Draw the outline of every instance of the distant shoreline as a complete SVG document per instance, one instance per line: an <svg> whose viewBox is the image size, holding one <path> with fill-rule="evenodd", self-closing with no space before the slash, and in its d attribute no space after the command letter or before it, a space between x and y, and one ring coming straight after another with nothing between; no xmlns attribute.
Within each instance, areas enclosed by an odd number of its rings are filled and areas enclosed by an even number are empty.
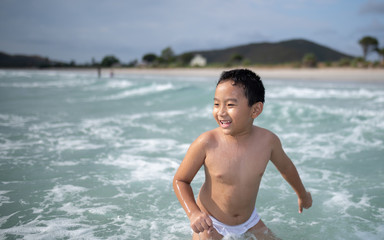
<svg viewBox="0 0 384 240"><path fill-rule="evenodd" d="M260 68L248 67L259 75L262 79L267 80L273 79L278 80L313 80L336 81L347 81L370 82L379 82L384 83L384 69L366 69L344 68L315 68L311 69L307 68L300 68L296 69L292 68ZM149 69L127 68L125 69L113 69L114 75L125 74L150 75L177 76L190 76L213 77L218 78L223 71L232 69L234 68L184 68L162 69ZM110 72L110 69L102 69L103 75Z"/></svg>
<svg viewBox="0 0 384 240"><path fill-rule="evenodd" d="M384 69L371 69L349 68L286 68L246 67L251 70L252 70L260 76L264 80L300 80L333 81L360 82L373 82L384 83ZM223 71L232 69L238 67L234 67L230 68L112 68L104 68L100 71L103 77L110 77L111 70L115 76L124 75L128 74L143 75L179 76L213 77L218 78ZM1 70L27 70L42 71L83 72L90 73L94 72L97 77L97 68L49 68L40 70L36 69L0 69Z"/></svg>

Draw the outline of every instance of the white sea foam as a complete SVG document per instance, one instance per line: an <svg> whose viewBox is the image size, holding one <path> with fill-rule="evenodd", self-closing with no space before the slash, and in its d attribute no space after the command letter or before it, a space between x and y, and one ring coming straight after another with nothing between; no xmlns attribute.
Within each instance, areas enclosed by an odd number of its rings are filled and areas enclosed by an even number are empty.
<svg viewBox="0 0 384 240"><path fill-rule="evenodd" d="M134 87L136 84L134 82L124 79L111 79L103 80L105 79L100 80L100 78L98 81L91 85L85 86L81 89L84 91L88 92L90 91L99 93L108 91L113 90L128 89Z"/></svg>
<svg viewBox="0 0 384 240"><path fill-rule="evenodd" d="M60 151L59 152L67 150L73 151L74 150L84 150L97 149L103 147L103 145L90 143L88 139L81 139L74 137L61 137L56 139L56 143L49 149L53 150Z"/></svg>
<svg viewBox="0 0 384 240"><path fill-rule="evenodd" d="M357 89L335 89L313 88L307 88L301 87L299 88L289 86L283 89L278 88L274 88L270 89L267 93L267 98L288 98L292 99L296 98L313 99L372 99L383 96L384 92L379 90L375 90L363 88Z"/></svg>
<svg viewBox="0 0 384 240"><path fill-rule="evenodd" d="M89 213L97 215L102 215L118 210L120 210L120 208L116 206L107 205L103 206L94 206L90 207L84 206L82 206L86 204L80 204L76 203L69 202L65 203L60 207L57 209L66 212L67 214L74 215L82 215L85 213Z"/></svg>
<svg viewBox="0 0 384 240"><path fill-rule="evenodd" d="M11 88L9 87L16 88L65 88L82 87L87 86L92 84L96 81L94 80L85 79L79 80L80 79L70 80L65 79L56 81L40 82L12 82L8 83L0 82L0 87L7 88Z"/></svg>
<svg viewBox="0 0 384 240"><path fill-rule="evenodd" d="M58 202L62 202L67 198L71 198L71 195L80 194L78 193L84 192L87 190L86 188L78 186L70 185L55 185L53 189L49 190L48 193L47 199L50 201Z"/></svg>
<svg viewBox="0 0 384 240"><path fill-rule="evenodd" d="M15 212L7 216L0 216L0 227L8 221L8 219L15 215L19 213L18 211ZM0 237L1 239L5 239L5 233L4 235L0 229Z"/></svg>
<svg viewBox="0 0 384 240"><path fill-rule="evenodd" d="M97 128L89 127L88 126L87 128L87 123L85 123L86 126L84 126L90 136L93 136L100 139L111 140L115 140L119 138L124 132L119 126L113 126L103 125Z"/></svg>
<svg viewBox="0 0 384 240"><path fill-rule="evenodd" d="M134 84L130 81L124 80L108 80L107 84L106 82L106 86L107 88L111 88L115 89L113 88L121 89L130 87Z"/></svg>
<svg viewBox="0 0 384 240"><path fill-rule="evenodd" d="M285 218L285 214L282 213L284 212L280 212L275 206L271 206L269 207L263 207L262 211L261 211L258 213L262 216L267 216L268 218L268 222L273 223L277 222L279 223L283 222Z"/></svg>
<svg viewBox="0 0 384 240"><path fill-rule="evenodd" d="M1 151L8 152L12 150L24 149L29 147L34 144L32 143L25 142L21 140L17 140L13 141L6 138L1 138L1 142L0 149Z"/></svg>
<svg viewBox="0 0 384 240"><path fill-rule="evenodd" d="M14 71L4 70L0 70L0 77L5 78L3 77L13 76L26 77L30 77L34 76L29 72L25 71Z"/></svg>
<svg viewBox="0 0 384 240"><path fill-rule="evenodd" d="M158 84L156 83L151 85L133 89L123 91L119 93L107 96L101 97L96 97L90 98L86 101L94 102L95 101L104 101L115 100L119 100L132 97L139 96L147 95L153 93L160 93L169 90L174 89L174 85L170 83L164 84Z"/></svg>
<svg viewBox="0 0 384 240"><path fill-rule="evenodd" d="M188 117L195 118L202 118L209 119L213 118L212 116L212 112L213 108L211 104L207 105L203 106L205 107L199 108L193 108L186 112L185 114L188 114Z"/></svg>
<svg viewBox="0 0 384 240"><path fill-rule="evenodd" d="M382 238L384 235L384 225L378 225L374 230L374 232L370 232L364 231L356 230L355 235L357 238L367 240L373 240L382 239Z"/></svg>
<svg viewBox="0 0 384 240"><path fill-rule="evenodd" d="M15 226L9 229L3 230L1 234L10 234L18 236L23 236L23 239L29 240L40 239L59 239L63 238L78 239L92 239L94 238L92 230L96 227L88 226L75 220L63 218L58 217L53 219L46 220L36 219L22 225Z"/></svg>
<svg viewBox="0 0 384 240"><path fill-rule="evenodd" d="M122 154L121 156L115 157L110 156L106 159L99 160L99 164L110 165L128 169L131 175L130 181L145 181L149 180L158 181L160 180L171 181L172 177L174 177L170 175L175 171L178 166L178 161L175 159L160 157L146 157L138 155Z"/></svg>
<svg viewBox="0 0 384 240"><path fill-rule="evenodd" d="M24 127L26 123L33 121L34 121L38 118L27 116L29 117L18 116L20 115L8 114L1 114L0 112L0 126L5 127Z"/></svg>
<svg viewBox="0 0 384 240"><path fill-rule="evenodd" d="M172 117L179 116L183 115L183 111L170 111L158 112L154 111L152 112L136 113L125 115L119 115L112 117L108 117L100 119L85 119L82 124L81 127L87 132L98 137L107 139L112 138L119 138L123 133L121 129L124 128L140 128L147 131L151 132L164 134L175 133L179 132L179 127L169 128L164 128L162 125L165 123L169 124L173 122ZM156 119L156 121L148 121L148 119ZM172 116L165 117L168 113ZM120 145L119 141L115 143Z"/></svg>
<svg viewBox="0 0 384 240"><path fill-rule="evenodd" d="M358 201L352 199L354 197L351 193L344 189L338 192L331 192L332 197L328 200L324 201L323 206L329 209L329 208L341 214L347 214L347 211L351 208L359 209L366 208L370 207L370 198L364 195L359 198Z"/></svg>
<svg viewBox="0 0 384 240"><path fill-rule="evenodd" d="M44 132L49 134L50 133L55 130L68 129L73 128L74 126L73 124L66 122L38 122L40 123L30 125L28 129L32 132L40 133Z"/></svg>
<svg viewBox="0 0 384 240"><path fill-rule="evenodd" d="M124 151L131 154L146 154L151 153L168 152L173 151L179 146L178 142L172 139L131 139L124 141L124 147L129 148Z"/></svg>
<svg viewBox="0 0 384 240"><path fill-rule="evenodd" d="M0 189L0 207L4 204L11 203L13 202L9 200L11 199L7 196L4 196L8 193L12 191L1 191Z"/></svg>
<svg viewBox="0 0 384 240"><path fill-rule="evenodd" d="M80 162L78 161L74 162L76 161L63 161L61 162L52 162L52 164L50 165L55 166L74 166L79 165Z"/></svg>
<svg viewBox="0 0 384 240"><path fill-rule="evenodd" d="M182 116L186 114L186 111L184 110L172 110L174 111L170 111L156 112L152 113L153 117L156 117L156 119L160 118L160 120L167 120L177 116Z"/></svg>

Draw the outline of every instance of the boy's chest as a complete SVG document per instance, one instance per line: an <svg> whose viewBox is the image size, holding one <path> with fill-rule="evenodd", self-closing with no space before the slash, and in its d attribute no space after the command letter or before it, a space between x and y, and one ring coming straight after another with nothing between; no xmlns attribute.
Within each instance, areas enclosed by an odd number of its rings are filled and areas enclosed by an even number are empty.
<svg viewBox="0 0 384 240"><path fill-rule="evenodd" d="M260 149L256 147L248 149L241 151L234 151L229 148L223 148L219 151L217 150L209 152L206 157L205 164L206 170L213 180L221 182L229 185L238 183L239 181L243 183L252 183L260 180L264 172L270 158L270 154L268 149Z"/></svg>

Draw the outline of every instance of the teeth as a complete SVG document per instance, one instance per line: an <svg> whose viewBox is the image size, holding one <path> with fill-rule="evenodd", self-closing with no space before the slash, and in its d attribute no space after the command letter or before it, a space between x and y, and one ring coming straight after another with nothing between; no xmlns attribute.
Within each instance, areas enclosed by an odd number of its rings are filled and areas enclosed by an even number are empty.
<svg viewBox="0 0 384 240"><path fill-rule="evenodd" d="M227 124L231 123L231 121L225 120L223 120L219 121L223 124Z"/></svg>

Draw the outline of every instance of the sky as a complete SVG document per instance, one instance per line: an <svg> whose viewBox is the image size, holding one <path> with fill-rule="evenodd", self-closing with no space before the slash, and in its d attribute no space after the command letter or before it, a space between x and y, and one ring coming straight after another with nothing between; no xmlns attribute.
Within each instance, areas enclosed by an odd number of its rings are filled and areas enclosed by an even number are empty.
<svg viewBox="0 0 384 240"><path fill-rule="evenodd" d="M60 61L82 63L90 63L93 59L100 62L105 55L114 55L124 64L136 59L140 61L145 54L152 53L160 55L162 50L170 46L176 55L189 51L219 49L251 43L268 42L276 42L294 39L305 39L353 56L362 56L362 49L358 42L363 36L371 36L377 38L380 48L384 48L384 0L222 0L196 0L190 1L172 0L5 0L0 0L0 52L12 54L38 55ZM372 53L370 58L377 58L376 54Z"/></svg>

